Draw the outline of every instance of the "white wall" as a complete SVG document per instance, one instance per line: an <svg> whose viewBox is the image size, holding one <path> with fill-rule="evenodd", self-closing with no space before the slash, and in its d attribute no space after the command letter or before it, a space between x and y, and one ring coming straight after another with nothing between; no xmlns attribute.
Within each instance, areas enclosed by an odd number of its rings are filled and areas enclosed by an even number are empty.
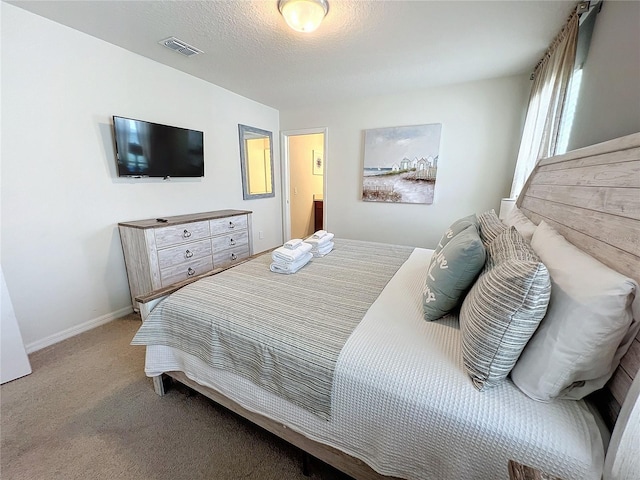
<svg viewBox="0 0 640 480"><path fill-rule="evenodd" d="M571 150L633 133L640 132L640 1L605 1L603 7L596 20L589 53L584 66L582 84L568 147Z"/></svg>
<svg viewBox="0 0 640 480"><path fill-rule="evenodd" d="M279 130L278 111L125 50L2 2L2 138L1 245L2 265L22 334L30 351L130 311L130 299L117 222L230 208L253 210L254 251L258 252L282 243L282 233L279 166L275 172L277 197L243 202L238 137L238 123L273 131L275 139ZM116 176L111 120L114 114L205 131L205 178L192 180L120 179ZM279 158L278 144L274 145L274 157ZM257 239L259 230L264 232L264 240Z"/></svg>
<svg viewBox="0 0 640 480"><path fill-rule="evenodd" d="M325 171L327 190L324 204L327 220L325 228L338 236L428 247L434 247L442 234L452 221L462 216L494 208L498 211L500 199L509 193L530 86L527 75L428 89L418 92L371 98L333 105L280 112L280 123L283 130L319 127L328 127L328 150L325 154ZM363 202L361 196L363 165L363 137L365 129L431 123L443 123L434 203L430 205Z"/></svg>

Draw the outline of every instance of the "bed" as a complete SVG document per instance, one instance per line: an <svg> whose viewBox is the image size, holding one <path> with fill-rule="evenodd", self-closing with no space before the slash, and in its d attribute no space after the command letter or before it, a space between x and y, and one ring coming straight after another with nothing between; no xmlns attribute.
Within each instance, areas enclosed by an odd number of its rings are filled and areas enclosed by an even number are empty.
<svg viewBox="0 0 640 480"><path fill-rule="evenodd" d="M424 321L422 295L433 250L338 239L333 252L310 263L294 275L280 275L269 272L270 254L261 255L229 270L194 282L166 296L167 290L139 297L144 322L133 343L147 345L145 373L153 378L156 392L163 394L163 376L172 377L357 479L471 479L508 478L507 465L511 459L568 480L602 478L609 437L638 368L639 338L627 339L626 353L608 384L584 400L533 401L508 379L487 390L477 391L464 368L460 324L456 311L434 322ZM639 220L640 216L640 133L544 160L536 168L518 201L519 210L537 224L544 221L590 255L631 279L640 280ZM324 325L323 318L331 318L335 322Z"/></svg>

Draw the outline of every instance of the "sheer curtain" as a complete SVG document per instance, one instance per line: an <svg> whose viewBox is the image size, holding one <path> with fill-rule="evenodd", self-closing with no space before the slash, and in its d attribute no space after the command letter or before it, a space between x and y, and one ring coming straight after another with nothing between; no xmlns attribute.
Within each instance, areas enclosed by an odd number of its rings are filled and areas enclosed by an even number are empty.
<svg viewBox="0 0 640 480"><path fill-rule="evenodd" d="M511 198L517 197L521 191L528 177L538 161L542 158L554 155L556 151L557 139L567 92L574 69L579 21L578 14L574 11L570 16L565 26L555 39L534 71L534 78L521 142L511 190Z"/></svg>

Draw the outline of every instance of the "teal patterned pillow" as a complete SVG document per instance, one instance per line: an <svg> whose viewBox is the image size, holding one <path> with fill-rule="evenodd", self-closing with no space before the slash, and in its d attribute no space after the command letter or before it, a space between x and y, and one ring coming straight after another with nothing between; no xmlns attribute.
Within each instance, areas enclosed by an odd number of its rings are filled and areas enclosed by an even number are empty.
<svg viewBox="0 0 640 480"><path fill-rule="evenodd" d="M465 230L468 226L473 225L478 229L478 219L475 214L471 214L471 215L461 218L452 223L448 230L444 233L439 242L434 252L434 255L440 252L449 241L459 233Z"/></svg>
<svg viewBox="0 0 640 480"><path fill-rule="evenodd" d="M474 225L468 224L466 228L449 240L440 251L434 252L429 267L423 293L423 308L425 321L433 321L447 314L457 306L462 296L473 282L485 264L485 249Z"/></svg>

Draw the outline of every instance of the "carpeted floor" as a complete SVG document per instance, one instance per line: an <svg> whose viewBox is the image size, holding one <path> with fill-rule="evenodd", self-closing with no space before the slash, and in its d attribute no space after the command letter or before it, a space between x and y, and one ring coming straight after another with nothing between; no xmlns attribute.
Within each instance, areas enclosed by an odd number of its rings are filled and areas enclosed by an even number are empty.
<svg viewBox="0 0 640 480"><path fill-rule="evenodd" d="M30 355L33 374L0 386L0 476L3 480L100 479L204 479L219 480L243 479L280 480L293 479L322 480L348 478L315 459L310 463L311 477L303 476L301 451L203 397L184 388L174 388L161 398L154 393L151 380L144 375L144 347L129 346L130 341L140 323L138 316L132 314Z"/></svg>

